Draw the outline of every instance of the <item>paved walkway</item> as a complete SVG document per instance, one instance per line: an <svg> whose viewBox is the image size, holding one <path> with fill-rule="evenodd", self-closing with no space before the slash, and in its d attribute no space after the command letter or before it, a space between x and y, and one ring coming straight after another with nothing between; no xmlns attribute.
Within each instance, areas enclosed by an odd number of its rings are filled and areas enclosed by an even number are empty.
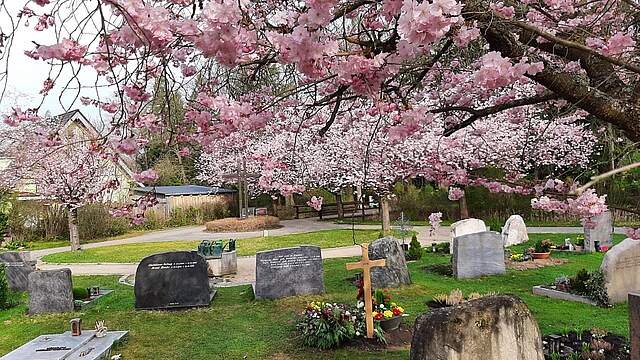
<svg viewBox="0 0 640 360"><path fill-rule="evenodd" d="M262 231L239 233L214 233L206 232L203 226L194 226L153 232L124 239L82 245L84 249L88 249L115 245L150 242L207 240L258 237L264 235ZM76 264L51 264L43 263L40 259L46 255L70 250L69 246L35 251L32 252L33 257L38 259L38 268L44 270L64 268L70 268L74 275L122 275L135 274L137 263L128 264L98 263ZM312 219L299 219L281 221L282 228L268 231L268 236L283 235L335 229L350 229L352 225L319 221ZM255 256L238 257L238 274L232 278L232 283L248 283L255 280ZM436 234L430 234L430 228L426 226L417 226L412 229L418 233L418 239L425 247L435 242L450 242L449 227L441 227ZM360 255L361 251L359 246L322 249L322 255L324 259L332 258L351 257ZM581 233L583 228L573 227L529 227L529 233ZM356 225L355 229L379 229L379 225ZM616 228L615 233L624 233L624 228Z"/></svg>

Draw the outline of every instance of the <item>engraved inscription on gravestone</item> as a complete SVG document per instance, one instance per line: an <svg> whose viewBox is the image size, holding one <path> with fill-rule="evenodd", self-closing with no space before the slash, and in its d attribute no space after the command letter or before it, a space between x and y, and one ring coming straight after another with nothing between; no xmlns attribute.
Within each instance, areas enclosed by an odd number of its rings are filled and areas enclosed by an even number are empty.
<svg viewBox="0 0 640 360"><path fill-rule="evenodd" d="M622 303L627 301L627 296L629 292L640 290L640 241L630 239L626 239L609 250L604 257L601 267L605 277L605 286L611 303Z"/></svg>
<svg viewBox="0 0 640 360"><path fill-rule="evenodd" d="M290 296L321 293L324 291L323 272L321 252L320 248L316 246L301 246L294 248L279 249L270 251L258 252L256 256L256 274L255 297L259 299L275 299Z"/></svg>
<svg viewBox="0 0 640 360"><path fill-rule="evenodd" d="M212 297L210 292L206 260L195 252L179 251L152 255L142 260L137 269L135 283L136 309L165 309L208 306Z"/></svg>

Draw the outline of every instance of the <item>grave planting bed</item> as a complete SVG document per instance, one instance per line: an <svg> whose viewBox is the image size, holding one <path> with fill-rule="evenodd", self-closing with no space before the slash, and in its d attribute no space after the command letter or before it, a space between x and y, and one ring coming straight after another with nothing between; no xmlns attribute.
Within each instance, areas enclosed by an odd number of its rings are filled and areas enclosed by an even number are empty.
<svg viewBox="0 0 640 360"><path fill-rule="evenodd" d="M355 344L335 351L320 351L303 347L294 329L297 316L309 302L315 300L348 303L354 303L356 291L352 283L344 280L354 276L354 271L346 271L345 264L361 258L347 258L324 260L325 294L300 296L270 301L254 301L251 286L221 288L209 307L175 311L135 311L134 287L118 283L118 276L96 277L74 277L74 286L80 287L97 286L115 290L111 295L99 299L80 313L54 314L43 316L26 316L26 295L22 295L22 305L6 310L0 310L0 356L43 334L60 333L68 330L69 320L80 315L84 324L93 324L97 320L105 320L109 330L130 330L128 339L113 352L123 354L123 359L149 360L154 359L235 359L247 357L253 359L324 359L331 358L356 360L367 359L407 359L409 351L405 345L386 347L362 347ZM460 280L435 273L422 271L425 267L449 263L450 256L425 254L422 259L408 264L413 284L391 292L410 316L404 320L405 329L410 328L418 315L429 310L426 304L436 294L448 293L454 289L460 289L466 294L477 292L483 294L492 292L515 295L523 299L537 321L543 335L560 334L569 330L599 328L620 336L628 336L628 308L626 304L604 308L532 295L531 288L536 285L553 282L559 276L570 275L583 268L593 271L599 267L604 254L553 254L570 261L561 265L529 270L508 270L506 274L466 280ZM518 246L526 247L543 236L560 243L567 234L551 235L531 235L531 243Z"/></svg>

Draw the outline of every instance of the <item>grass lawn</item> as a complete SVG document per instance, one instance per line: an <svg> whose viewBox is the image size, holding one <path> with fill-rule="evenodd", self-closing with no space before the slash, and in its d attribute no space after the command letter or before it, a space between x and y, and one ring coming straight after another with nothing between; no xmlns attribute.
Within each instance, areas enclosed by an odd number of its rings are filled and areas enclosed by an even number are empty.
<svg viewBox="0 0 640 360"><path fill-rule="evenodd" d="M43 261L51 263L132 263L141 261L146 256L163 251L196 250L200 241L173 241L171 242L158 242L117 245L90 249L74 252L65 252L44 256ZM331 230L287 235L238 239L236 243L238 254L242 256L253 255L259 251L287 247L292 247L301 244L315 245L325 248L341 247L353 245L352 231L345 229ZM355 230L356 242L360 243L377 239L379 235L379 230Z"/></svg>
<svg viewBox="0 0 640 360"><path fill-rule="evenodd" d="M254 301L250 287L246 286L220 289L210 308L181 311L133 311L134 299L133 288L118 284L117 277L74 277L75 286L100 286L117 290L81 313L38 316L25 316L26 305L0 312L0 322L3 326L0 336L0 356L39 335L47 333L58 333L67 330L69 319L80 316L88 329L95 320L104 319L111 330L130 330L129 339L115 350L121 352L125 359L143 360L148 359L251 359L408 359L408 349L396 349L386 352L364 352L353 349L343 349L335 351L319 351L302 347L294 331L295 317L307 302L314 300L352 303L357 292L349 280L355 272L345 270L345 263L356 259L329 259L324 261L326 295L294 297L272 301ZM425 254L421 261L409 263L413 284L393 291L397 300L411 315L406 321L413 322L416 316L427 311L425 304L433 295L459 288L465 292L494 292L516 294L528 304L544 334L556 333L571 329L587 329L599 327L628 337L628 321L627 304L604 309L583 304L557 300L531 295L532 286L551 282L560 275L571 275L583 267L593 271L599 267L603 254L587 254L581 255L554 253L555 257L566 257L570 262L557 267L523 271L510 270L506 275L467 280L460 280L422 271L426 265L449 262L450 255ZM566 235L532 234L530 243L518 247L523 248L542 238L551 238L560 243ZM617 243L623 236L616 236Z"/></svg>

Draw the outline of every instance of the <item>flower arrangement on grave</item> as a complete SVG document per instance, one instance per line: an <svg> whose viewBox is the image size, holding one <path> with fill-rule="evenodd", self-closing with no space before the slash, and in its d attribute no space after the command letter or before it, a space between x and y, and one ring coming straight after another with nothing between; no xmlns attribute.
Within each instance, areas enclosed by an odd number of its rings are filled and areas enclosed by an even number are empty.
<svg viewBox="0 0 640 360"><path fill-rule="evenodd" d="M513 254L510 256L510 260L516 262L524 262L525 260L525 255L521 253L515 253L517 254Z"/></svg>
<svg viewBox="0 0 640 360"><path fill-rule="evenodd" d="M549 258L551 248L555 246L551 240L547 239L543 239L536 242L534 247L529 249L531 254L534 259L545 259Z"/></svg>
<svg viewBox="0 0 640 360"><path fill-rule="evenodd" d="M585 269L580 269L574 276L568 277L563 275L555 279L554 283L549 288L578 295L584 296L596 302L599 306L606 307L610 306L605 284L604 273L600 270L590 272Z"/></svg>
<svg viewBox="0 0 640 360"><path fill-rule="evenodd" d="M427 306L431 308L438 308L454 306L470 301L482 298L487 296L491 296L498 295L498 293L490 292L485 294L481 294L477 292L468 293L470 294L465 298L463 292L459 289L454 289L448 294L438 294L434 295L431 301L427 302Z"/></svg>
<svg viewBox="0 0 640 360"><path fill-rule="evenodd" d="M296 327L302 336L303 345L323 349L331 349L339 347L350 341L360 338L364 338L366 334L366 325L364 307L364 302L359 302L356 307L345 304L315 301L308 304L302 314L302 316ZM375 323L374 335L378 341L385 343L384 333L380 327L379 323Z"/></svg>
<svg viewBox="0 0 640 360"><path fill-rule="evenodd" d="M391 301L392 297L386 289L376 289L373 295L373 316L374 320L380 323L380 327L386 332L392 331L398 328L401 324L401 320L405 312L404 308L400 306L395 302Z"/></svg>

